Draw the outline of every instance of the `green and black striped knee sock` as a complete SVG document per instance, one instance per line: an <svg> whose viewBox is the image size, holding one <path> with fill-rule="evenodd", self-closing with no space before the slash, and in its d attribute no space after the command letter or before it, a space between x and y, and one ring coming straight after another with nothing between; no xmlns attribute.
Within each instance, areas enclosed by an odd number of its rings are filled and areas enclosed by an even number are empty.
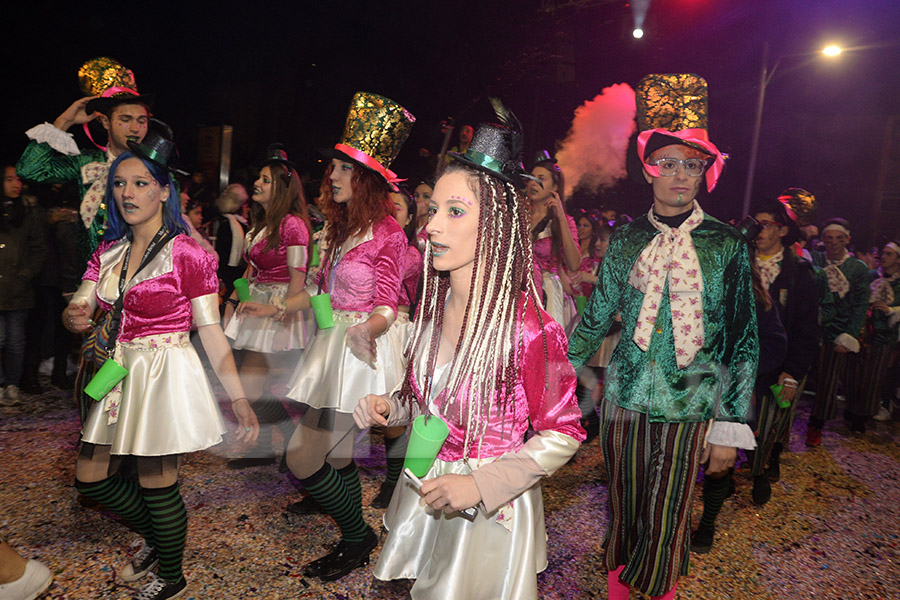
<svg viewBox="0 0 900 600"><path fill-rule="evenodd" d="M107 509L118 515L139 531L148 545L155 548L156 542L150 514L138 486L135 482L116 473L112 476L99 482L87 483L77 480L74 485L77 491L83 495L99 502Z"/></svg>
<svg viewBox="0 0 900 600"><path fill-rule="evenodd" d="M286 445L294 431L295 425L280 399L263 398L253 403L253 408L261 425L260 438L263 434L263 429L266 429L266 441L268 442L266 448L270 448L272 445L271 435L273 426L277 427L284 437ZM261 446L258 441L257 446Z"/></svg>
<svg viewBox="0 0 900 600"><path fill-rule="evenodd" d="M174 583L179 581L182 577L182 563L187 527L187 513L177 483L170 486L161 488L140 488L152 520L154 533L157 542L156 547L159 558L159 564L158 575L167 582Z"/></svg>
<svg viewBox="0 0 900 600"><path fill-rule="evenodd" d="M409 440L408 436L405 432L402 436L392 439L385 438L384 443L385 443L386 461L387 466L385 483L392 485L396 484L402 471Z"/></svg>
<svg viewBox="0 0 900 600"><path fill-rule="evenodd" d="M336 522L341 530L343 540L350 542L359 542L364 539L369 528L363 519L361 505L361 495L355 498L342 476L330 464L326 463L319 470L309 477L300 480L303 485L309 493ZM348 471L347 479L352 479L349 473L351 469L359 487L359 479L355 464L351 463L341 471Z"/></svg>
<svg viewBox="0 0 900 600"><path fill-rule="evenodd" d="M704 510L699 525L699 529L713 529L715 521L721 509L728 494L729 486L732 475L729 473L724 476L718 478L704 477L703 486L703 502Z"/></svg>
<svg viewBox="0 0 900 600"><path fill-rule="evenodd" d="M361 481L355 462L351 461L348 465L336 470L343 481L350 495L350 498L354 505L360 507L361 511L362 501Z"/></svg>

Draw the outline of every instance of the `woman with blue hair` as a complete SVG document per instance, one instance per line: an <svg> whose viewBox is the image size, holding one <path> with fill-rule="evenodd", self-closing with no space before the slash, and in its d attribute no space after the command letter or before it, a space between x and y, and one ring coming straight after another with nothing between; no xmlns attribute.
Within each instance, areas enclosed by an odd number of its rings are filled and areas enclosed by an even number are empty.
<svg viewBox="0 0 900 600"><path fill-rule="evenodd" d="M105 201L110 213L104 238L90 260L81 286L62 316L68 330L82 333L91 327L90 315L97 306L111 312L110 357L128 370L126 377L98 402L92 404L84 422L76 472L76 489L126 520L144 537L138 553L118 573L128 583L150 575L137 597L141 600L177 599L187 592L181 566L188 519L177 482L180 455L217 445L226 431L217 403L188 335L194 324L213 367L230 398L240 426L236 437L250 443L258 436L258 424L244 394L228 343L219 324L216 261L189 237L180 213L177 189L167 168L175 147L167 138L147 136L143 143L129 142L130 152L123 153L110 166ZM118 467L126 456L135 456L138 482L118 474Z"/></svg>

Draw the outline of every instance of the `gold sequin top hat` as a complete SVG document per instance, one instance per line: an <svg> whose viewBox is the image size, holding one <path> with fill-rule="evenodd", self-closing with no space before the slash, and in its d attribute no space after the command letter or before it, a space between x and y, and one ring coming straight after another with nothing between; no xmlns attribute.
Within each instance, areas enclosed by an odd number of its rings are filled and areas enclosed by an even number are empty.
<svg viewBox="0 0 900 600"><path fill-rule="evenodd" d="M356 163L376 173L391 186L401 181L389 168L409 135L416 118L406 109L394 101L379 95L363 92L357 92L352 99L341 139L332 150L325 152L326 156Z"/></svg>
<svg viewBox="0 0 900 600"><path fill-rule="evenodd" d="M713 162L706 172L707 189L712 191L724 167L725 157L708 139L708 92L706 80L696 74L652 74L644 77L635 89L638 128L637 149L641 166L654 176L658 176L658 168L645 162L655 151L665 146L679 144L694 148L709 155Z"/></svg>
<svg viewBox="0 0 900 600"><path fill-rule="evenodd" d="M106 112L118 104L129 103L138 103L151 107L155 96L146 94L141 95L138 91L133 72L122 65L114 59L107 57L99 57L86 61L78 71L78 78L81 91L87 96L99 96L87 103L86 112L90 114L96 111Z"/></svg>

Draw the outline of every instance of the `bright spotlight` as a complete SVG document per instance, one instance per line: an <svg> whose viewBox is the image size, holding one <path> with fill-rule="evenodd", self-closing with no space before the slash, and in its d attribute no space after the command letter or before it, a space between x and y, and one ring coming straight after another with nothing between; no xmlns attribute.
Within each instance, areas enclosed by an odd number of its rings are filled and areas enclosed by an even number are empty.
<svg viewBox="0 0 900 600"><path fill-rule="evenodd" d="M825 56L832 57L839 56L842 52L842 47L835 45L830 45L825 47L822 52Z"/></svg>
<svg viewBox="0 0 900 600"><path fill-rule="evenodd" d="M643 37L644 33L643 29L639 28L635 28L632 33L633 37L636 39L640 39Z"/></svg>

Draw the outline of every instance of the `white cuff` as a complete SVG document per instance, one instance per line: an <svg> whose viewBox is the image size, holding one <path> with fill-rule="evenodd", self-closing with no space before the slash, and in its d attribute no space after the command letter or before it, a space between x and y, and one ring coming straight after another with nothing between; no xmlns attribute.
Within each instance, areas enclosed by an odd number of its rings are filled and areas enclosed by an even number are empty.
<svg viewBox="0 0 900 600"><path fill-rule="evenodd" d="M858 353L860 350L860 345L858 340L854 337L846 333L842 333L835 338L834 343L843 347L854 353Z"/></svg>
<svg viewBox="0 0 900 600"><path fill-rule="evenodd" d="M207 325L220 323L219 306L217 293L213 293L191 299L193 320L197 327L202 327Z"/></svg>
<svg viewBox="0 0 900 600"><path fill-rule="evenodd" d="M73 156L81 154L72 134L61 130L46 122L35 126L25 132L27 137L39 143L46 143L55 150L65 155Z"/></svg>
<svg viewBox="0 0 900 600"><path fill-rule="evenodd" d="M388 306L380 305L375 307L373 311L372 311L369 316L377 314L383 316L387 322L388 328L392 325L395 320L396 316L396 312Z"/></svg>
<svg viewBox="0 0 900 600"><path fill-rule="evenodd" d="M306 246L289 246L286 253L287 261L287 266L298 270L305 271L307 262L308 250Z"/></svg>
<svg viewBox="0 0 900 600"><path fill-rule="evenodd" d="M751 450L757 446L755 437L751 428L746 424L732 422L718 421L714 421L710 426L706 442L722 446L734 447Z"/></svg>
<svg viewBox="0 0 900 600"><path fill-rule="evenodd" d="M70 303L80 304L81 303L86 303L89 307L89 312L93 313L96 309L98 305L97 297L95 291L97 286L97 282L89 279L84 279L70 301Z"/></svg>

